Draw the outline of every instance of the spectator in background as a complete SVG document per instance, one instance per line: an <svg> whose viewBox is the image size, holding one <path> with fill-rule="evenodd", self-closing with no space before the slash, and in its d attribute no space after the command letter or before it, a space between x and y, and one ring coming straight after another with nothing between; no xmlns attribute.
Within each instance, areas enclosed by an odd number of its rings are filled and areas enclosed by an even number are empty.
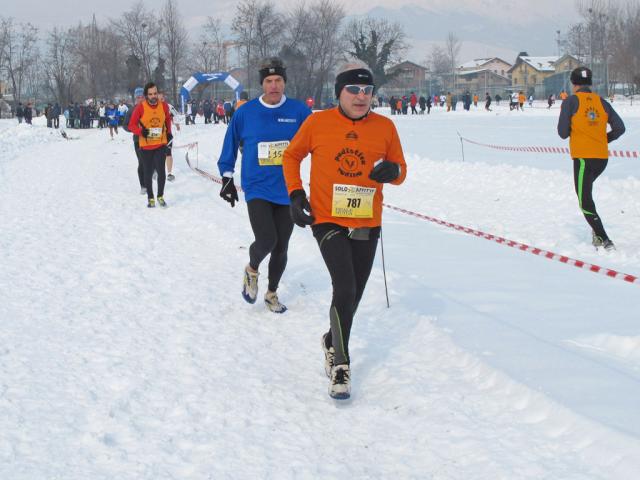
<svg viewBox="0 0 640 480"><path fill-rule="evenodd" d="M21 102L19 102L17 107L16 110L16 116L18 119L19 124L21 124L23 122L24 114L24 110L25 110Z"/></svg>

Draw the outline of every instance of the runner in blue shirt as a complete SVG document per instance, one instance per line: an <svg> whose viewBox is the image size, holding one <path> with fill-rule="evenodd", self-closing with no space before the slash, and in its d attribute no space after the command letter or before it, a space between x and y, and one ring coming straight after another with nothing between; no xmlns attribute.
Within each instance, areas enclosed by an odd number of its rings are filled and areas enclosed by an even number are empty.
<svg viewBox="0 0 640 480"><path fill-rule="evenodd" d="M255 303L258 291L259 264L270 254L268 270L268 289L264 297L266 306L275 313L283 313L287 307L279 302L276 292L287 262L288 242L294 227L289 212L289 199L282 171L283 152L304 121L312 113L302 102L287 98L284 94L286 79L286 69L281 59L274 57L262 62L259 72L263 93L259 98L249 101L234 114L228 127L218 165L223 181L220 196L232 206L239 200L233 177L239 147L242 147L241 185L245 195L249 217L255 238L249 249L250 260L244 271L242 296L248 303Z"/></svg>

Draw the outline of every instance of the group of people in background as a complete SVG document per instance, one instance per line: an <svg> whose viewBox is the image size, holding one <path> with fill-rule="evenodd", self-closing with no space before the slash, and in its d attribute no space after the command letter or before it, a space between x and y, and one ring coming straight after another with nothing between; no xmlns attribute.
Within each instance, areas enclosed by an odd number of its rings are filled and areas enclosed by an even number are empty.
<svg viewBox="0 0 640 480"><path fill-rule="evenodd" d="M425 110L429 115L433 104L433 100L431 96L422 96L418 97L415 92L411 92L409 96L405 95L399 97L391 96L388 100L390 110L392 115L407 115L410 109L412 114L424 114ZM384 103L384 97L378 97L378 102L381 107ZM418 112L417 108L419 105L420 111Z"/></svg>
<svg viewBox="0 0 640 480"><path fill-rule="evenodd" d="M387 99L379 94L377 104L383 107L387 102L392 115L425 114L430 114L432 107L446 108L447 112L456 111L458 103L462 102L463 109L469 111L471 107L478 108L481 101L479 94L467 91L460 95L451 92L429 95L417 95L414 91L407 95L397 96L393 95ZM524 111L525 104L532 108L534 100L533 95L526 96L523 91L515 91L506 93L511 111L515 110ZM484 110L491 111L491 105L495 102L499 107L502 96L497 93L494 97L487 91L484 98ZM547 98L548 108L555 104L556 96L552 94ZM563 101L569 96L564 90L556 97Z"/></svg>

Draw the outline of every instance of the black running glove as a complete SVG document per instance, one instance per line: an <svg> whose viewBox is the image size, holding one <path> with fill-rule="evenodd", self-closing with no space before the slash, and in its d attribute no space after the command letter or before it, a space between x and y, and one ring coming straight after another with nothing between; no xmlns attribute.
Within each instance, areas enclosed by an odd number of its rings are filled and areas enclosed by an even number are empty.
<svg viewBox="0 0 640 480"><path fill-rule="evenodd" d="M235 202L239 202L239 199L236 187L235 188L233 177L222 177L222 187L220 195L224 200L230 203L233 208L235 206Z"/></svg>
<svg viewBox="0 0 640 480"><path fill-rule="evenodd" d="M141 136L145 138L147 138L148 137L150 132L148 131L150 130L145 127L141 127Z"/></svg>
<svg viewBox="0 0 640 480"><path fill-rule="evenodd" d="M307 225L311 225L314 223L315 219L311 213L311 207L307 199L305 191L302 188L294 191L290 194L290 212L292 220L296 225L303 228ZM306 215L305 210L310 213Z"/></svg>
<svg viewBox="0 0 640 480"><path fill-rule="evenodd" d="M398 164L387 160L383 160L375 166L369 175L369 178L379 183L387 183L392 181L396 179L400 174L400 168Z"/></svg>

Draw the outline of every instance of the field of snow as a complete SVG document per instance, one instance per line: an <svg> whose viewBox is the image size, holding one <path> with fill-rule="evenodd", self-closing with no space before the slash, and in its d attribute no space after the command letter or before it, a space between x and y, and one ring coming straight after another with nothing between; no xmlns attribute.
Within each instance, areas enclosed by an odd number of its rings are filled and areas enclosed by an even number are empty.
<svg viewBox="0 0 640 480"><path fill-rule="evenodd" d="M112 142L104 130L70 130L68 141L36 119L33 127L0 120L0 320L0 480L337 478L464 480L472 479L625 480L637 477L640 467L640 287L525 253L393 211L384 212L384 244L391 308L386 307L381 261L378 257L354 325L352 340L353 396L347 403L328 398L319 336L326 330L331 291L330 280L309 229L295 228L279 296L290 310L280 317L242 300L239 286L252 237L244 202L232 209L218 197L219 187L188 169L182 151L175 150L176 181L166 185L167 210L147 210L145 197L139 194L131 136L123 132ZM564 146L554 131L558 109L535 108L513 113L499 106L493 113L433 110L431 116L395 117L410 171L402 187L385 187L385 202L640 277L640 159L613 159L595 187L595 202L618 251L607 255L590 248L590 232L576 205L570 159L565 155L504 152L466 144L463 163L458 135L486 143L517 146ZM177 133L176 145L198 141L198 166L214 174L225 126L196 124ZM628 131L612 148L639 150L640 107L618 107Z"/></svg>

